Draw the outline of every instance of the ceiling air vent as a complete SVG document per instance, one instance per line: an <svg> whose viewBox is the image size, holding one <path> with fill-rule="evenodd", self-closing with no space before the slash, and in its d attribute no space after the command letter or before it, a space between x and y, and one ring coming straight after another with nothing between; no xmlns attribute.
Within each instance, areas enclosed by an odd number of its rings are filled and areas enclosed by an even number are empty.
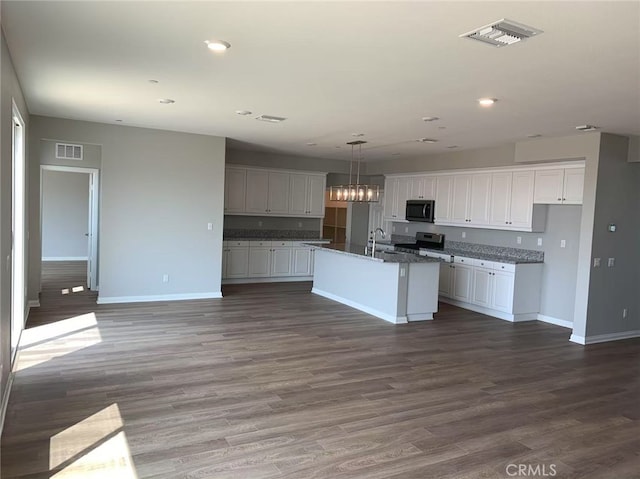
<svg viewBox="0 0 640 479"><path fill-rule="evenodd" d="M274 123L278 123L283 121L287 118L268 115L261 115L257 117L254 119L261 121L269 122Z"/></svg>
<svg viewBox="0 0 640 479"><path fill-rule="evenodd" d="M502 19L467 33L460 35L460 37L465 37L498 47L507 46L543 33L544 31L531 27L506 19Z"/></svg>
<svg viewBox="0 0 640 479"><path fill-rule="evenodd" d="M60 143L56 143L56 159L77 160L83 160L83 146L81 145L70 144Z"/></svg>

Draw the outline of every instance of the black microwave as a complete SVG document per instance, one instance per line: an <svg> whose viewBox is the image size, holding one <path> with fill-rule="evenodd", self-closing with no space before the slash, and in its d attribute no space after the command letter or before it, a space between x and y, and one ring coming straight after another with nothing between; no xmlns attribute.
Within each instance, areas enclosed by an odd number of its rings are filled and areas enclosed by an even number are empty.
<svg viewBox="0 0 640 479"><path fill-rule="evenodd" d="M426 222L433 223L434 221L435 204L434 200L408 200L406 204L406 221Z"/></svg>

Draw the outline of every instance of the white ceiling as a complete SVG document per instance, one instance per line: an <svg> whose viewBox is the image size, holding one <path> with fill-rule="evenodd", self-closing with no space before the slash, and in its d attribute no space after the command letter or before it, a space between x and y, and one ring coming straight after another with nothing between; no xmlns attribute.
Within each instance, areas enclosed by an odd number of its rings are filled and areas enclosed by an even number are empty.
<svg viewBox="0 0 640 479"><path fill-rule="evenodd" d="M2 1L2 23L31 114L122 124L224 136L236 147L318 157L349 159L351 133L365 133L364 161L428 155L456 144L461 149L491 146L526 139L527 135L561 136L575 134L575 125L593 124L610 133L640 135L640 2L599 2L395 2L114 2ZM538 37L505 48L496 48L457 36L503 17L544 30ZM203 41L216 38L228 41L233 47L221 55L208 50ZM289 118L278 125L252 119L261 113ZM478 107L475 99L492 96L500 100L490 109ZM436 144L417 143L421 136L438 139ZM159 105L158 98L175 98L174 105ZM242 108L255 113L247 118L233 113ZM425 124L423 116L438 116L442 120Z"/></svg>

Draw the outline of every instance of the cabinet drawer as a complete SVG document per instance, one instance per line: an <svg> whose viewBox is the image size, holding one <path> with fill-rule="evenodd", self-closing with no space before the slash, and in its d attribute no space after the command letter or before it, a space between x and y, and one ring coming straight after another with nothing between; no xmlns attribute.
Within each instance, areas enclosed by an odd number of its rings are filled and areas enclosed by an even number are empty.
<svg viewBox="0 0 640 479"><path fill-rule="evenodd" d="M272 246L277 247L289 247L293 246L295 242L289 241L272 241L271 244Z"/></svg>
<svg viewBox="0 0 640 479"><path fill-rule="evenodd" d="M227 240L226 242L226 246L230 247L239 246L249 246L250 242L248 241L241 241Z"/></svg>
<svg viewBox="0 0 640 479"><path fill-rule="evenodd" d="M268 247L272 246L272 241L250 241L249 244L250 247Z"/></svg>
<svg viewBox="0 0 640 479"><path fill-rule="evenodd" d="M454 260L453 262L457 264L465 264L471 266L473 265L474 259L460 256L454 256Z"/></svg>
<svg viewBox="0 0 640 479"><path fill-rule="evenodd" d="M495 269L495 266L499 263L492 262L494 261L490 261L479 259L473 259L473 265L478 267L490 269Z"/></svg>
<svg viewBox="0 0 640 479"><path fill-rule="evenodd" d="M515 272L516 268L516 264L512 263L494 263L494 270L497 270L509 272Z"/></svg>

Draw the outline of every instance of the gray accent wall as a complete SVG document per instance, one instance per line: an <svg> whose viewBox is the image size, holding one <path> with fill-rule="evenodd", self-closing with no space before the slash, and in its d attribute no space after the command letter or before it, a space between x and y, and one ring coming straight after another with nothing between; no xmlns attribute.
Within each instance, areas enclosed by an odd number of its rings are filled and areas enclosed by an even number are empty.
<svg viewBox="0 0 640 479"><path fill-rule="evenodd" d="M269 168L338 173L349 173L349 161L317 158L300 157L281 154L258 152L246 150L227 149L226 156L226 163L247 166L252 166Z"/></svg>
<svg viewBox="0 0 640 479"><path fill-rule="evenodd" d="M53 139L101 146L101 179L99 235L100 287L99 298L106 301L192 295L211 296L220 294L222 246L225 149L225 138L175 132L33 116L30 140L33 158L40 158L41 139ZM36 194L31 203L31 257L39 258L40 247L39 205ZM37 298L40 274L40 261L33 261L29 272L30 298ZM41 168L36 164L30 168L30 183L39 186ZM163 274L169 274L169 282L162 283ZM212 223L212 230L207 230L208 223Z"/></svg>
<svg viewBox="0 0 640 479"><path fill-rule="evenodd" d="M590 337L618 333L626 331L640 331L640 302L639 298L640 268L640 164L628 162L628 138L609 134L602 134L599 158L594 220L594 226L592 231L593 245L592 257L602 258L600 268L591 267L591 280L589 284L589 298L586 322L586 338ZM608 224L616 224L616 232L608 232ZM608 258L615 258L615 266L608 268ZM623 307L628 309L627 318L622 318Z"/></svg>
<svg viewBox="0 0 640 479"><path fill-rule="evenodd" d="M89 174L47 170L42 170L42 255L43 259L53 260L66 258L87 259L88 251L88 238L86 234L89 230Z"/></svg>
<svg viewBox="0 0 640 479"><path fill-rule="evenodd" d="M0 209L0 360L0 401L4 398L7 391L7 386L11 369L11 341L10 337L11 323L11 248L12 226L12 100L14 100L25 123L26 135L30 132L30 117L20 84L15 72L11 57L7 48L4 33L0 30ZM27 141L26 150L26 162L29 169L29 146ZM29 185L27 185L27 209L29 198ZM27 254L26 263L26 268L29 269L29 258Z"/></svg>
<svg viewBox="0 0 640 479"><path fill-rule="evenodd" d="M578 205L548 205L546 231L542 233L515 232L485 229L441 226L427 223L393 223L394 234L415 236L415 232L422 231L446 234L446 240L540 251L545 252L541 295L540 314L569 322L573 322L579 244L580 238L580 226L582 207ZM566 248L560 248L561 239L566 241ZM542 246L537 245L538 238L542 238ZM519 236L522 243L516 242ZM467 237L462 237L463 232Z"/></svg>

